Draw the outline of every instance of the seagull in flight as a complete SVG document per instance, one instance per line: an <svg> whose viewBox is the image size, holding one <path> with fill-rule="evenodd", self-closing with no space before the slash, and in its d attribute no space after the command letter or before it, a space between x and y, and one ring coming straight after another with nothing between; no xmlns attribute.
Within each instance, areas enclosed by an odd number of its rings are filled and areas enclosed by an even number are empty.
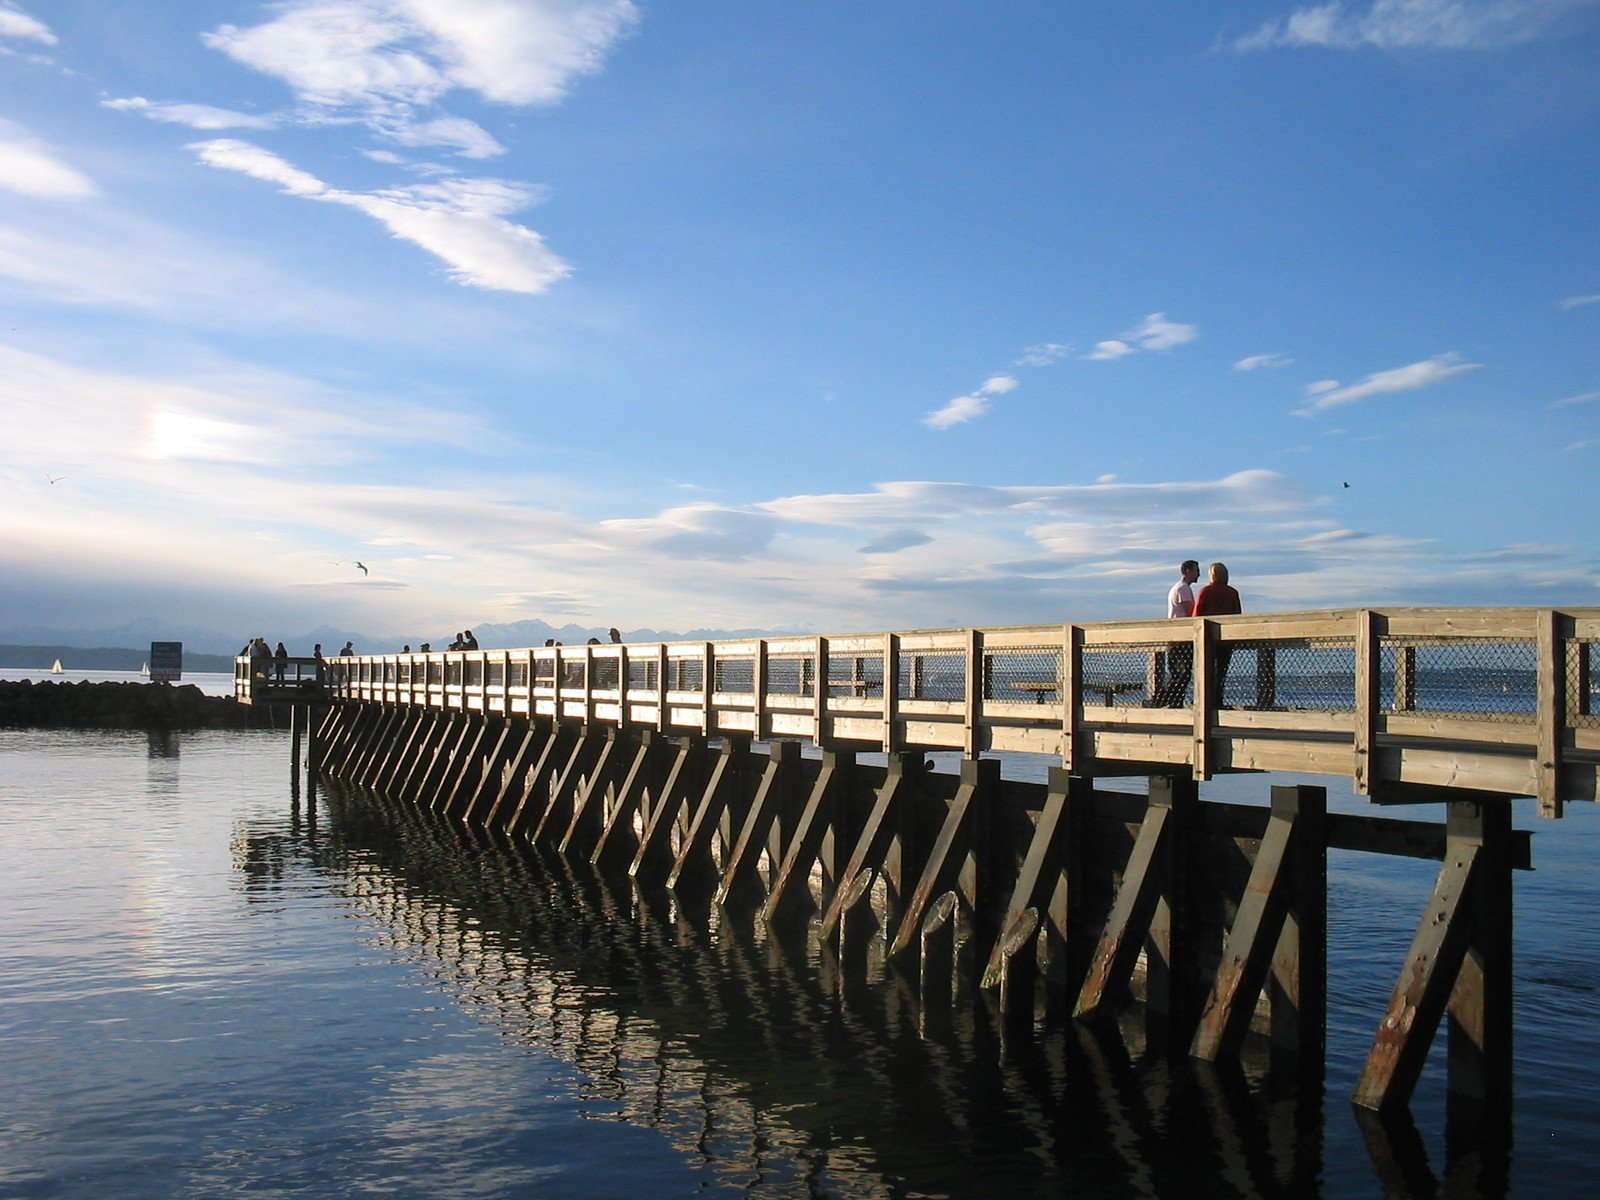
<svg viewBox="0 0 1600 1200"><path fill-rule="evenodd" d="M46 477L51 486L65 477L60 476L54 476L47 473Z"/></svg>
<svg viewBox="0 0 1600 1200"><path fill-rule="evenodd" d="M355 561L354 566L361 570L364 576L370 575L369 569L360 561Z"/></svg>

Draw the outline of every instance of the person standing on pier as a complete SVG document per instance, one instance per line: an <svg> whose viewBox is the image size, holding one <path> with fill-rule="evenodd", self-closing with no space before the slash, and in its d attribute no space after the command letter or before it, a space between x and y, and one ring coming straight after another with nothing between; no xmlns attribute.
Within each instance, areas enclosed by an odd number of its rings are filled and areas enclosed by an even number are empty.
<svg viewBox="0 0 1600 1200"><path fill-rule="evenodd" d="M280 684L284 682L289 654L284 644L281 640L277 645L273 654L276 682Z"/></svg>
<svg viewBox="0 0 1600 1200"><path fill-rule="evenodd" d="M1167 653L1165 678L1154 700L1157 707L1182 707L1192 675L1193 665L1193 644L1189 641L1170 643ZM1199 579L1199 565L1197 560L1184 560L1180 565L1180 580L1169 589L1167 604L1167 619L1188 619L1194 614L1195 600L1192 585Z"/></svg>
<svg viewBox="0 0 1600 1200"><path fill-rule="evenodd" d="M1213 562L1209 569L1210 582L1201 590L1194 603L1193 615L1198 617L1239 614L1242 610L1239 594L1229 583L1229 570L1222 562ZM1233 649L1231 645L1223 644L1216 647L1213 693L1219 705L1224 695L1224 687Z"/></svg>

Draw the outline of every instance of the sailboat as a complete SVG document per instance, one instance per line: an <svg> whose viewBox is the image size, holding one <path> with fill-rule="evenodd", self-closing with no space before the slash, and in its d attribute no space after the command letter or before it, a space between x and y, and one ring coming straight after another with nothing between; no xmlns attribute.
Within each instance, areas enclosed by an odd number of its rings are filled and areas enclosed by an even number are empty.
<svg viewBox="0 0 1600 1200"><path fill-rule="evenodd" d="M50 673L53 675L59 675L63 673L63 667L61 661L58 659L55 660Z"/></svg>
<svg viewBox="0 0 1600 1200"><path fill-rule="evenodd" d="M147 661L141 667L138 673L141 676L147 677L150 675L150 671Z"/></svg>

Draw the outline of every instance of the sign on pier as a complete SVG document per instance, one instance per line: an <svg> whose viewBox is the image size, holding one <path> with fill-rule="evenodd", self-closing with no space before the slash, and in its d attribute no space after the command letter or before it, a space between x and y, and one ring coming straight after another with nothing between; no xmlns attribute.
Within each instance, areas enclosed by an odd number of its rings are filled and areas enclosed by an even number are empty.
<svg viewBox="0 0 1600 1200"><path fill-rule="evenodd" d="M149 676L151 683L168 683L181 681L182 671L182 656L183 644L179 642L152 642L150 646L149 665L150 671Z"/></svg>

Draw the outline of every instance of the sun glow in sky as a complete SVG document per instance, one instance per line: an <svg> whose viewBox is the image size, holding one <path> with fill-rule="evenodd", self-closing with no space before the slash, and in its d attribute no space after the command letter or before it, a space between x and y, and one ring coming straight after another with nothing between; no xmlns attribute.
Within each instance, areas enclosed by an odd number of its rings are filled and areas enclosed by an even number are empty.
<svg viewBox="0 0 1600 1200"><path fill-rule="evenodd" d="M1250 610L1393 604L1597 604L1600 566L1593 525L1600 443L1600 8L1598 0L1238 0L1212 5L925 2L667 5L638 0L301 0L115 5L89 0L0 0L0 600L5 628L112 627L151 616L244 635L328 623L378 634L542 618L554 624L832 631L1157 616L1179 559L1226 560Z"/></svg>

